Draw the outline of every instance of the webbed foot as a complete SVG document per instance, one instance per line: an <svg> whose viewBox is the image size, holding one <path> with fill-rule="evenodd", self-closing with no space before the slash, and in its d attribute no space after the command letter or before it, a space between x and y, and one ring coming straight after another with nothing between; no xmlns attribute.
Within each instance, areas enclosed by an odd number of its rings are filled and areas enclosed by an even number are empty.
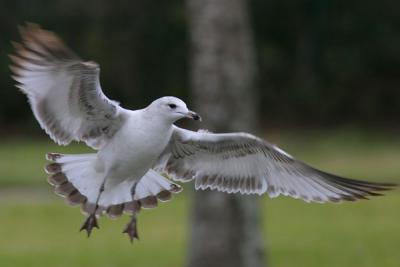
<svg viewBox="0 0 400 267"><path fill-rule="evenodd" d="M137 220L135 215L134 214L131 218L130 222L128 223L126 227L123 231L123 233L129 234L128 235L130 239L130 240L132 244L134 239L135 239L139 240L137 228Z"/></svg>
<svg viewBox="0 0 400 267"><path fill-rule="evenodd" d="M99 229L99 227L97 223L97 220L95 214L90 214L92 215L89 215L80 229L80 231L85 230L86 230L88 237L89 237L93 228L95 228Z"/></svg>

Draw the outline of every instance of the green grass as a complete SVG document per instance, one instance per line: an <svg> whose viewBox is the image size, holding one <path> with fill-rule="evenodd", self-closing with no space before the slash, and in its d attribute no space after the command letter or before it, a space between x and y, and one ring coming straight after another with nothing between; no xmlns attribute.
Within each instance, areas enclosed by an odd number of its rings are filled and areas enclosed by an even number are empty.
<svg viewBox="0 0 400 267"><path fill-rule="evenodd" d="M90 149L81 144L75 144L65 147L57 146L49 140L40 140L40 141L29 138L3 138L0 150L0 186L43 186L43 176L44 178L43 168L46 162L45 158L45 154L49 152L76 153L87 153Z"/></svg>
<svg viewBox="0 0 400 267"><path fill-rule="evenodd" d="M161 204L159 208L140 212L139 221L140 241L131 245L126 236L120 233L128 220L126 216L115 221L103 217L100 221L100 231L95 230L90 240L78 230L83 220L78 208L67 207L60 198L51 193L52 188L46 184L43 168L45 152L79 153L88 150L82 146L58 147L47 141L16 138L2 141L0 148L0 266L56 266L120 266L175 267L184 265L187 253L187 243L189 230L190 185L170 202ZM399 190L369 201L338 204L307 204L301 201L282 197L272 200L266 197L260 198L263 230L270 266L280 267L347 266L363 266L398 267L400 260L400 195ZM293 155L317 167L346 176L371 180L400 182L400 139L395 135L367 134L351 131L321 132L307 132L283 133L275 132L267 135L269 140L278 144Z"/></svg>

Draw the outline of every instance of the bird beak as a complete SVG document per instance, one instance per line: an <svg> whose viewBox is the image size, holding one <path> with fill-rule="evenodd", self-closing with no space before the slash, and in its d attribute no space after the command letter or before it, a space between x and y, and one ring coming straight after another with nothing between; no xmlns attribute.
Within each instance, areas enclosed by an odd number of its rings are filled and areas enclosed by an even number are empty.
<svg viewBox="0 0 400 267"><path fill-rule="evenodd" d="M200 116L196 113L192 111L189 111L186 115L186 117L197 121L201 121L202 120Z"/></svg>

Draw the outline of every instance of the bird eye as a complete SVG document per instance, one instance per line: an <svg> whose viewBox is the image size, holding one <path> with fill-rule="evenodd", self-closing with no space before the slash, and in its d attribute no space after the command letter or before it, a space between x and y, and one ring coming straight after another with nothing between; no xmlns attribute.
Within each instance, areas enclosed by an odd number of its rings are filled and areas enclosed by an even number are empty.
<svg viewBox="0 0 400 267"><path fill-rule="evenodd" d="M172 109L174 109L178 106L175 104L168 104L168 106Z"/></svg>

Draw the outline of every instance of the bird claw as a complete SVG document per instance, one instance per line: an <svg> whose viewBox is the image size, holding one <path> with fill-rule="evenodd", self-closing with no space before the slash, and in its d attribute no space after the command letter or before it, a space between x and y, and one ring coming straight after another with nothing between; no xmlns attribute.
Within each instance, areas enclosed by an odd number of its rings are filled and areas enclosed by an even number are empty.
<svg viewBox="0 0 400 267"><path fill-rule="evenodd" d="M137 228L137 220L135 215L133 215L130 222L128 223L126 227L123 231L123 233L129 234L128 235L130 239L130 240L132 244L134 239L135 239L139 240Z"/></svg>
<svg viewBox="0 0 400 267"><path fill-rule="evenodd" d="M88 238L89 237L93 228L95 228L99 229L99 227L97 223L97 220L95 214L90 214L92 215L89 215L80 229L80 231L85 230L86 230L87 234Z"/></svg>

